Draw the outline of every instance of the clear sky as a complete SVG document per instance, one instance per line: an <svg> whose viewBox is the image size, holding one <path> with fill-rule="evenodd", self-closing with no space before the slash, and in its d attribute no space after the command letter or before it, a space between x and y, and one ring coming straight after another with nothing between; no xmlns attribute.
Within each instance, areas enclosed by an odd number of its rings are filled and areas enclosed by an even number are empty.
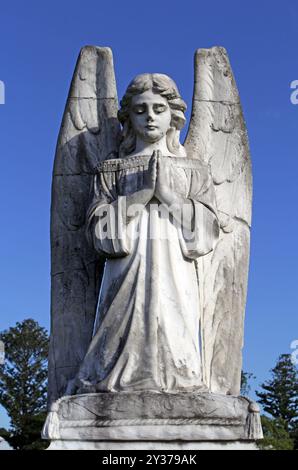
<svg viewBox="0 0 298 470"><path fill-rule="evenodd" d="M253 390L267 377L279 354L291 352L290 342L298 338L297 310L298 300L297 196L298 164L297 144L298 128L298 106L290 102L290 83L298 78L298 1L214 1L187 0L183 2L164 0L114 2L89 0L81 1L21 1L0 2L0 80L5 83L6 101L0 108L1 195L0 200L1 227L0 238L0 331L30 316L48 329L50 313L50 277L49 223L51 176L56 140L74 67L80 48L85 45L110 46L113 50L119 97L123 94L128 82L137 74L145 72L161 72L173 77L190 109L193 83L193 55L196 48L220 45L227 49L240 93L249 135L254 175L254 199L250 273L245 328L244 369L257 375ZM7 425L8 421L2 409L0 413L0 426Z"/></svg>

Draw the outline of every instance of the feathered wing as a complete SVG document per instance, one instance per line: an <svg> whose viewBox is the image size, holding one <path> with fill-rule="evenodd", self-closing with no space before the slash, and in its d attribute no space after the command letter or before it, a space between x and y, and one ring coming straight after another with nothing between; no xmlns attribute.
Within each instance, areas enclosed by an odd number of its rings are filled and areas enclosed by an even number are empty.
<svg viewBox="0 0 298 470"><path fill-rule="evenodd" d="M200 258L197 264L199 278L201 319L203 371L204 378L211 391L226 394L239 394L242 362L243 330L246 299L249 258L252 189L252 179L248 140L237 88L225 49L218 47L208 49L198 49L195 55L195 77L192 116L187 136L184 144L188 155L200 159L209 164L215 188L217 208L221 226L220 237L215 250L206 256Z"/></svg>
<svg viewBox="0 0 298 470"><path fill-rule="evenodd" d="M118 104L112 53L109 48L87 46L81 50L74 73L58 139L53 172L51 214L51 332L49 362L49 399L50 403L64 394L68 381L74 377L91 340L99 289L103 268L103 261L99 259L93 249L87 244L85 234L85 218L90 199L90 192L95 166L113 152L118 150L119 124L117 118Z"/></svg>

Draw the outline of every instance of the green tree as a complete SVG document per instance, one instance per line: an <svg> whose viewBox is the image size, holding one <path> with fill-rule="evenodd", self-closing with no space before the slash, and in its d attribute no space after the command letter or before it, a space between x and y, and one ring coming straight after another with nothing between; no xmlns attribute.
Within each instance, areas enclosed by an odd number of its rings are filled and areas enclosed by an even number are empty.
<svg viewBox="0 0 298 470"><path fill-rule="evenodd" d="M271 371L271 379L262 384L262 391L256 391L256 395L259 397L258 402L262 405L264 412L274 417L271 420L265 416L262 417L264 424L264 429L265 445L267 437L271 442L272 448L280 448L273 445L273 440L275 443L280 439L281 441L288 440L288 446L290 440L293 444L294 448L297 449L298 405L298 381L297 368L292 362L290 354L282 354L279 357L275 366Z"/></svg>
<svg viewBox="0 0 298 470"><path fill-rule="evenodd" d="M15 449L41 449L46 447L47 443L40 438L41 429L46 416L47 361L48 351L48 335L46 329L42 328L37 322L31 319L27 319L0 333L0 339L5 345L5 359L4 364L0 365L0 403L6 410L11 421L11 427L7 432L2 431L1 435Z"/></svg>
<svg viewBox="0 0 298 470"><path fill-rule="evenodd" d="M269 450L294 450L294 442L286 428L285 424L282 419L271 419L268 417L263 415L261 418L264 439L258 441L257 445L260 449Z"/></svg>
<svg viewBox="0 0 298 470"><path fill-rule="evenodd" d="M256 391L256 395L259 397L258 402L262 405L265 412L278 419L282 419L285 424L287 430L294 429L298 416L298 378L296 366L292 363L290 354L282 354L279 357L275 367L271 371L272 378L261 385L263 392Z"/></svg>
<svg viewBox="0 0 298 470"><path fill-rule="evenodd" d="M241 374L241 388L240 392L242 396L249 396L249 395L251 388L249 381L256 378L253 373L248 372L244 372L242 369Z"/></svg>

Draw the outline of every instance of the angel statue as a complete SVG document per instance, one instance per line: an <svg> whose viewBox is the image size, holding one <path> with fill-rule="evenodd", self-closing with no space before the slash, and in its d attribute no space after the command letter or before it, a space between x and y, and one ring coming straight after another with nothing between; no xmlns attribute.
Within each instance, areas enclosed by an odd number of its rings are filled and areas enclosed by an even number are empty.
<svg viewBox="0 0 298 470"><path fill-rule="evenodd" d="M140 420L147 430L135 434L135 439L156 439L156 431L150 431L152 423L158 426L161 418L173 419L171 430L176 429L178 415L195 422L207 416L239 427L242 418L243 428L231 438L254 439L261 434L255 403L240 396L241 356L248 270L251 208L251 168L246 130L237 89L225 50L219 47L197 50L195 57L195 80L191 119L184 144L180 144L180 132L186 122L186 106L174 81L163 73L146 73L136 76L130 83L118 107L111 49L88 46L81 51L74 74L59 136L53 173L51 220L52 286L51 309L51 337L49 363L49 395L50 411L44 431L45 436L55 440L68 436L66 430L78 423L82 426L78 439L89 422L88 441L96 419L96 439L123 438L118 435L124 420ZM201 426L191 433L202 439ZM254 420L247 420L247 413L254 413ZM174 437L181 438L181 425ZM72 427L71 438L77 433Z"/></svg>
<svg viewBox="0 0 298 470"><path fill-rule="evenodd" d="M87 213L88 230L95 250L106 258L92 340L80 366L77 378L77 391L82 392L137 390L177 390L203 387L199 346L199 306L198 281L195 260L211 251L217 240L219 231L213 183L206 164L188 157L183 147L179 142L179 132L185 122L184 112L186 107L174 82L167 75L155 74L144 74L136 77L130 84L122 100L118 116L123 128L118 155L114 159L109 158L97 166L94 183L94 199ZM195 226L192 238L190 235L191 225ZM164 204L164 210L159 211L159 204ZM66 392L74 392L71 387ZM102 229L107 226L107 233Z"/></svg>

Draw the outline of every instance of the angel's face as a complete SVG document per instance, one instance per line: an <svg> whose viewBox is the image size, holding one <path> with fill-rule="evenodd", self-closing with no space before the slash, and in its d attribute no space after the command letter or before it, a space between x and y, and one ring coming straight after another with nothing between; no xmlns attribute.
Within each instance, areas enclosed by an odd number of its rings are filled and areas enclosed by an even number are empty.
<svg viewBox="0 0 298 470"><path fill-rule="evenodd" d="M131 102L130 113L129 113L132 126L137 136L142 140L149 143L155 143L162 139L166 134L170 127L171 119L171 111L167 99L156 93L155 94L151 89L140 94L133 96Z"/></svg>

